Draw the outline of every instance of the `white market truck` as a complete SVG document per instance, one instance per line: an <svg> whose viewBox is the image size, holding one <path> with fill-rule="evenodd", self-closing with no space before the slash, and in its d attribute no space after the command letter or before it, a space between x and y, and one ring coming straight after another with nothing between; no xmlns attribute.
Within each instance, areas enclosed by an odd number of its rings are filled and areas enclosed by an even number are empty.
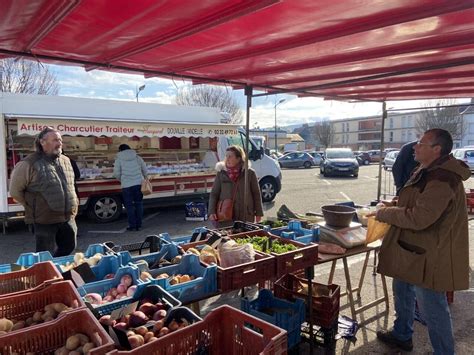
<svg viewBox="0 0 474 355"><path fill-rule="evenodd" d="M245 131L237 125L221 123L224 118L215 108L194 107L66 97L0 93L0 147L0 163L3 167L0 171L0 218L4 221L9 217L22 215L24 209L8 193L9 179L13 166L34 150L33 142L38 133L46 126L50 126L62 133L64 154L75 160L81 172L81 178L77 182L81 211L98 222L110 222L116 220L122 211L121 183L112 177L114 161L120 144L125 143L135 150L146 162L154 193L144 197L145 207L173 205L208 197L215 177L215 163L223 159L227 146L237 144L243 146L245 142ZM281 188L281 171L277 164L250 140L249 160L259 179L263 202L272 201Z"/></svg>

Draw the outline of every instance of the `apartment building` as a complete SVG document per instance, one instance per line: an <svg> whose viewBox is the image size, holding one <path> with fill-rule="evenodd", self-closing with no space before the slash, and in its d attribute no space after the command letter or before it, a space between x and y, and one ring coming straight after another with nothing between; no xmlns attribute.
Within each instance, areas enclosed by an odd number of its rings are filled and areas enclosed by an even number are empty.
<svg viewBox="0 0 474 355"><path fill-rule="evenodd" d="M333 147L348 147L354 150L365 150L380 149L381 130L382 120L381 116L371 116L367 117L344 119L331 121L333 128ZM406 143L417 139L419 135L416 130L416 122L421 112L417 112L399 113L389 113L385 125L385 133L384 137L385 143L385 148L399 148Z"/></svg>

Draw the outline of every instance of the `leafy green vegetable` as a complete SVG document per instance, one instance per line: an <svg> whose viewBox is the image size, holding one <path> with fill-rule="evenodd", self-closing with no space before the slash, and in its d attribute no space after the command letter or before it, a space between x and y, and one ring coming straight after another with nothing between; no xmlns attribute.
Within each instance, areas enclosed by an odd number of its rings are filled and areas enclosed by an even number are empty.
<svg viewBox="0 0 474 355"><path fill-rule="evenodd" d="M257 236L245 236L247 237L237 238L236 241L239 244L244 244L248 243L252 244L253 248L258 251L263 252L273 252L277 254L280 254L295 250L298 248L292 244L288 243L275 239L270 240L268 237L262 236L263 237Z"/></svg>

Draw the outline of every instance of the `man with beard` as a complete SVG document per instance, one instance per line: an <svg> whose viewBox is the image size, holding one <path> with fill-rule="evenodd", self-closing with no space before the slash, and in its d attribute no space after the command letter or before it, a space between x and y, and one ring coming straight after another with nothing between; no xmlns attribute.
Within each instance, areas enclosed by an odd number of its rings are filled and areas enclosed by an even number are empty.
<svg viewBox="0 0 474 355"><path fill-rule="evenodd" d="M11 176L9 192L13 198L25 207L25 223L32 226L36 241L36 251L50 251L54 257L69 255L76 247L77 228L75 218L78 208L78 198L75 191L74 182L74 172L68 157L62 155L62 138L58 131L50 127L46 127L40 132L35 141L35 152L29 155L15 166Z"/></svg>

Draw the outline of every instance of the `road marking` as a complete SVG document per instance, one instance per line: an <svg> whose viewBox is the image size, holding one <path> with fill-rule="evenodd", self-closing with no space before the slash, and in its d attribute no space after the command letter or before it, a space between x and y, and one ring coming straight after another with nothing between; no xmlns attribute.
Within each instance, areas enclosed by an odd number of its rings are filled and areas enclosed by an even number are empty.
<svg viewBox="0 0 474 355"><path fill-rule="evenodd" d="M118 234L125 233L127 227L122 228L122 229L114 231L105 231L101 230L93 231L88 231L88 233L103 233ZM156 212L156 213L149 215L145 218L143 219L143 223L144 222L158 215L161 212Z"/></svg>
<svg viewBox="0 0 474 355"><path fill-rule="evenodd" d="M366 176L362 176L365 178L373 180L379 180L377 178Z"/></svg>
<svg viewBox="0 0 474 355"><path fill-rule="evenodd" d="M344 192L340 192L340 193L346 200L351 201L351 200Z"/></svg>
<svg viewBox="0 0 474 355"><path fill-rule="evenodd" d="M332 185L332 183L327 180L324 179L320 180L324 182L328 185Z"/></svg>

